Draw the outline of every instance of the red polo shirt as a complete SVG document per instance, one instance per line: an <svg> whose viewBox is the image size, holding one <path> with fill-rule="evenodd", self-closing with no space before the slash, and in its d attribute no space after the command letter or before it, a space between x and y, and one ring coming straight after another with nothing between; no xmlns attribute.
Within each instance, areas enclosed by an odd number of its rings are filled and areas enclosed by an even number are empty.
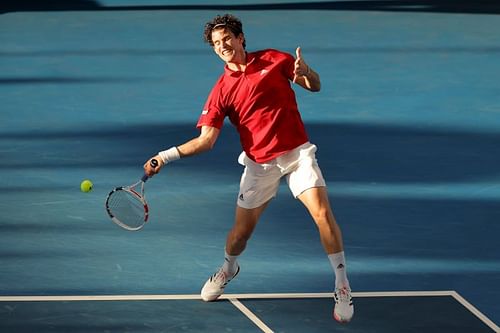
<svg viewBox="0 0 500 333"><path fill-rule="evenodd" d="M209 126L221 129L225 117L228 117L239 133L241 144L248 157L259 163L263 163L273 159L287 152L308 141L307 135L297 107L296 98L290 82L293 78L294 58L289 54L275 50L270 49L247 54L247 66L244 72L230 70L226 65L225 70L214 86L208 97L196 127Z"/></svg>

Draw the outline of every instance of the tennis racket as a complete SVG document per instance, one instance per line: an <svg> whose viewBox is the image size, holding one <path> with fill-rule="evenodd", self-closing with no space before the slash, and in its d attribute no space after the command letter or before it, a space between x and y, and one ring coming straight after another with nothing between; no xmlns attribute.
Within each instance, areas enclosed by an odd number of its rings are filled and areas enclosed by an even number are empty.
<svg viewBox="0 0 500 333"><path fill-rule="evenodd" d="M148 220L149 214L149 209L144 192L144 186L149 177L145 173L140 180L132 185L114 188L108 195L106 199L105 205L107 213L113 222L124 229L131 231L136 231L142 228ZM159 165L157 159L152 159L150 163L153 168L155 168Z"/></svg>

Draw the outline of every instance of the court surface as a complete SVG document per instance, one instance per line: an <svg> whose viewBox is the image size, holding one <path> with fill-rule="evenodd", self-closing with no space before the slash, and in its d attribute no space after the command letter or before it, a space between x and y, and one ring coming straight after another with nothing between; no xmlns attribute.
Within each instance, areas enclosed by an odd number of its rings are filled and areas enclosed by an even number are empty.
<svg viewBox="0 0 500 333"><path fill-rule="evenodd" d="M496 332L500 321L500 253L498 245L500 210L500 46L500 7L490 0L477 4L443 1L259 1L220 1L215 4L202 1L123 0L77 1L5 1L0 10L0 332L432 332ZM226 234L232 223L241 168L236 161L240 149L238 136L230 124L225 124L215 148L210 153L174 162L145 185L151 212L150 220L141 232L125 232L106 219L104 197L113 187L132 183L142 175L142 164L157 151L182 143L198 134L195 124L208 94L224 65L202 39L203 24L218 13L232 12L243 20L248 51L274 47L291 53L300 45L305 60L322 76L322 92L310 93L295 87L300 110L312 143L319 147L317 157L328 185L330 200L344 236L349 278L355 294L356 318L347 326L331 320L333 273L320 244L315 225L284 184L264 215L240 262L241 274L228 285L226 298L214 303L202 303L198 295L204 282L222 262ZM95 183L92 193L81 193L78 184L87 177Z"/></svg>
<svg viewBox="0 0 500 333"><path fill-rule="evenodd" d="M333 326L330 314L332 293L286 294L224 294L219 301L212 303L204 303L198 295L149 295L77 296L25 296L3 297L2 325L7 331L24 332L95 332L99 331L112 332L208 332L212 331L235 332L436 332L494 332L495 324L454 291L436 291L430 292L355 293L359 316L363 319L354 321L345 326ZM387 308L395 309L388 314Z"/></svg>

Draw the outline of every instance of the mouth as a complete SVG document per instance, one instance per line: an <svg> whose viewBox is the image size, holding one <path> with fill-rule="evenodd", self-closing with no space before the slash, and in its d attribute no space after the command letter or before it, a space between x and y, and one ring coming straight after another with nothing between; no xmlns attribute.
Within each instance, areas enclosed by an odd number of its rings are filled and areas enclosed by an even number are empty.
<svg viewBox="0 0 500 333"><path fill-rule="evenodd" d="M223 56L228 56L232 54L232 50L228 49L223 50L221 53Z"/></svg>

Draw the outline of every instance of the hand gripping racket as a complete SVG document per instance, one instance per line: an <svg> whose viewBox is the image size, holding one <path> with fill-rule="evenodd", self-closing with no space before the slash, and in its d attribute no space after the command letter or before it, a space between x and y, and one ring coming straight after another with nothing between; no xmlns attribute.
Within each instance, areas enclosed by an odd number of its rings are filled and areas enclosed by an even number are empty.
<svg viewBox="0 0 500 333"><path fill-rule="evenodd" d="M119 226L127 230L134 231L141 229L148 220L149 212L149 208L144 195L144 186L149 177L145 173L142 178L137 182L129 186L119 187L112 190L108 195L106 199L105 205L107 213L113 222ZM154 168L158 167L158 162L156 159L152 159L150 165Z"/></svg>

